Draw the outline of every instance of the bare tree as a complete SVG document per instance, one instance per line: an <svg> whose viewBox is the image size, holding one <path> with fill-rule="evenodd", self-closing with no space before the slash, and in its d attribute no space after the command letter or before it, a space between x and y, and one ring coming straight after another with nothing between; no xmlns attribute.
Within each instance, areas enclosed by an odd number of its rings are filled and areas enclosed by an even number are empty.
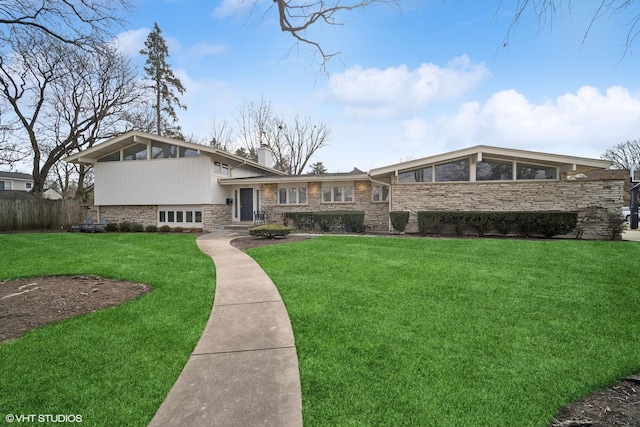
<svg viewBox="0 0 640 427"><path fill-rule="evenodd" d="M235 153L254 161L258 160L258 149L262 146L267 146L273 151L274 168L295 175L302 174L308 162L318 149L326 146L330 135L330 128L325 123L315 123L309 118L301 118L297 115L289 120L275 112L271 103L263 99L259 103L251 102L245 103L240 106L236 118L236 128L232 135L236 135Z"/></svg>
<svg viewBox="0 0 640 427"><path fill-rule="evenodd" d="M321 122L316 124L308 117L302 118L296 115L293 120L292 125L284 127L284 136L285 158L289 159L286 172L293 175L298 175L302 174L309 160L317 150L325 146L329 139L331 132L327 125Z"/></svg>
<svg viewBox="0 0 640 427"><path fill-rule="evenodd" d="M257 103L252 101L241 104L235 117L236 125L235 133L237 140L238 148L244 150L247 154L249 159L257 161L257 157L258 148L264 145L269 146L274 153L276 166L286 163L282 157L281 142L282 138L283 120L274 111L271 103L263 98Z"/></svg>
<svg viewBox="0 0 640 427"><path fill-rule="evenodd" d="M123 12L129 11L132 7L128 0L75 1L69 0L3 0L0 4L0 39L5 45L18 35L28 33L34 37L54 39L60 42L86 48L91 48L101 45L105 36L111 35L114 28L123 26L124 20L118 16Z"/></svg>
<svg viewBox="0 0 640 427"><path fill-rule="evenodd" d="M210 123L210 131L211 136L209 141L209 145L215 148L226 151L230 151L233 145L233 131L231 127L227 121L218 122L213 118Z"/></svg>
<svg viewBox="0 0 640 427"><path fill-rule="evenodd" d="M510 36L520 23L525 22L537 21L540 27L552 27L556 16L565 8L570 13L577 8L585 8L585 2L574 2L567 0L517 0L513 17L509 25L504 41L505 47L509 42ZM598 0L593 11L585 25L582 43L586 40L592 28L600 22L616 15L629 13L627 36L625 42L625 54L629 51L633 42L640 32L640 13L631 10L635 0ZM504 0L499 0L499 9L503 6Z"/></svg>
<svg viewBox="0 0 640 427"><path fill-rule="evenodd" d="M129 105L134 104L138 100L137 74L129 61L105 45L99 55L56 40L30 38L13 40L13 55L10 60L0 56L0 97L11 107L11 111L20 124L20 128L12 133L14 139L25 141L32 155L33 193L42 193L49 172L58 161L74 151L89 147L99 140L115 135L121 131L121 124ZM79 180L83 178L81 169Z"/></svg>
<svg viewBox="0 0 640 427"><path fill-rule="evenodd" d="M274 0L275 7L277 7L279 23L281 31L289 33L298 41L312 46L317 49L321 55L323 60L323 64L338 53L327 53L318 42L313 40L305 35L307 30L318 23L330 25L344 25L337 17L340 13L368 7L376 4L380 4L384 3L388 4L399 5L400 0L361 0L348 3L337 1L330 2L323 0L318 0L295 2L288 0Z"/></svg>
<svg viewBox="0 0 640 427"><path fill-rule="evenodd" d="M640 140L629 140L624 143L620 143L610 148L603 153L601 157L606 160L612 161L614 163L613 168L631 170L634 164L640 164Z"/></svg>
<svg viewBox="0 0 640 427"><path fill-rule="evenodd" d="M321 54L323 70L326 62L340 52L326 52L320 43L306 34L311 27L322 25L340 26L344 24L339 18L345 12L368 8L381 4L389 4L399 8L403 0L358 0L350 1L302 0L295 2L288 0L274 0L270 7L276 8L281 31L291 34L296 41L313 46ZM497 13L508 8L513 17L506 31L504 41L504 47L509 44L510 36L524 20L526 24L537 21L540 27L552 26L557 15L565 8L570 12L576 8L585 8L585 2L574 2L570 0L515 0L515 4L504 0L497 0ZM601 21L618 14L629 14L627 35L625 42L625 53L629 51L633 42L640 32L640 14L633 10L634 0L596 0L594 9L585 25L585 31L583 37L583 43L592 27ZM258 8L261 2L253 0L254 8Z"/></svg>

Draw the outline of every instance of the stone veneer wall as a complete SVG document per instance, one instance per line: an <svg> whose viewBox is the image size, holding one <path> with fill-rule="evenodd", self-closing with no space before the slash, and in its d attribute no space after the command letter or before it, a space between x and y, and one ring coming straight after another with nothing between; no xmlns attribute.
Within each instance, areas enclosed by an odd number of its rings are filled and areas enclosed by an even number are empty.
<svg viewBox="0 0 640 427"><path fill-rule="evenodd" d="M354 203L322 203L322 182L311 182L307 184L307 205L278 205L278 184L262 184L261 189L261 209L265 211L269 222L282 223L282 214L288 212L310 212L344 210L357 210L365 212L365 227L370 231L389 231L389 217L388 202L371 202L371 182L367 180L354 181Z"/></svg>
<svg viewBox="0 0 640 427"><path fill-rule="evenodd" d="M391 211L410 211L410 218L406 232L418 232L417 211L455 210L460 211L544 211L548 210L571 211L579 211L595 205L616 212L623 204L624 180L604 180L500 182L438 183L398 184L393 176L391 207ZM583 237L603 239L608 238L608 232L604 221L589 222L589 228Z"/></svg>
<svg viewBox="0 0 640 427"><path fill-rule="evenodd" d="M157 225L157 206L141 205L136 206L99 206L100 217L106 217L108 222L120 222L127 221L140 223L144 226L151 225ZM222 225L230 223L231 219L231 205L202 205L203 217L203 231L209 231L214 230Z"/></svg>
<svg viewBox="0 0 640 427"><path fill-rule="evenodd" d="M118 223L126 221L142 224L144 226L157 224L157 206L153 205L133 205L131 206L99 206L100 217L106 217L108 222L114 222Z"/></svg>
<svg viewBox="0 0 640 427"><path fill-rule="evenodd" d="M231 222L232 206L224 204L218 204L214 205L203 205L203 229L206 231L211 231Z"/></svg>

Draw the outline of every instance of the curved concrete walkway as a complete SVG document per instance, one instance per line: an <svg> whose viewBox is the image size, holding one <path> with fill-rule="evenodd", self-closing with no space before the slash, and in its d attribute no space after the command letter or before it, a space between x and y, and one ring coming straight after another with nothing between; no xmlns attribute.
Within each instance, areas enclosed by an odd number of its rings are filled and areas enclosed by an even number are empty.
<svg viewBox="0 0 640 427"><path fill-rule="evenodd" d="M271 280L255 261L243 252L231 246L230 242L237 234L222 231L202 236L196 240L200 249L213 258L216 268L216 289L212 313L197 345L179 377L152 420L149 426L302 426L301 393L297 356L293 334L288 314L279 293Z"/></svg>

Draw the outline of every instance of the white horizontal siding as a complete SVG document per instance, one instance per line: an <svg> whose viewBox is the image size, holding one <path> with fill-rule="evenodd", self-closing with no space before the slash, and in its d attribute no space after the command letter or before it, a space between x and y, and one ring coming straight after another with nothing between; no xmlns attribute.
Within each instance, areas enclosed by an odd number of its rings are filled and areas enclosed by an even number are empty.
<svg viewBox="0 0 640 427"><path fill-rule="evenodd" d="M146 160L96 163L94 167L95 179L95 205L159 205L208 204L212 203L212 186L218 186L217 179L212 177L212 162L207 156L188 158Z"/></svg>

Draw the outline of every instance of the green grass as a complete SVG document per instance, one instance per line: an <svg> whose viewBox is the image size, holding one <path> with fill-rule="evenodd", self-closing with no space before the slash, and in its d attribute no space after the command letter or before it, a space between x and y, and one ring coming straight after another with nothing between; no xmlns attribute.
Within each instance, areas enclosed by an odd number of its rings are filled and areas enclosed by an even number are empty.
<svg viewBox="0 0 640 427"><path fill-rule="evenodd" d="M200 336L211 310L214 287L214 267L210 258L199 251L193 235L48 233L0 235L0 253L2 257L1 280L48 275L69 275L86 274L150 284L153 288L151 292L137 299L116 307L70 319L32 331L18 339L0 345L0 420L7 414L81 414L85 426L146 426L180 373Z"/></svg>
<svg viewBox="0 0 640 427"><path fill-rule="evenodd" d="M546 426L559 408L640 369L640 245L634 242L419 239L352 237L322 237L304 242L251 249L249 253L265 268L280 290L292 320L300 363L305 425L375 426Z"/></svg>

